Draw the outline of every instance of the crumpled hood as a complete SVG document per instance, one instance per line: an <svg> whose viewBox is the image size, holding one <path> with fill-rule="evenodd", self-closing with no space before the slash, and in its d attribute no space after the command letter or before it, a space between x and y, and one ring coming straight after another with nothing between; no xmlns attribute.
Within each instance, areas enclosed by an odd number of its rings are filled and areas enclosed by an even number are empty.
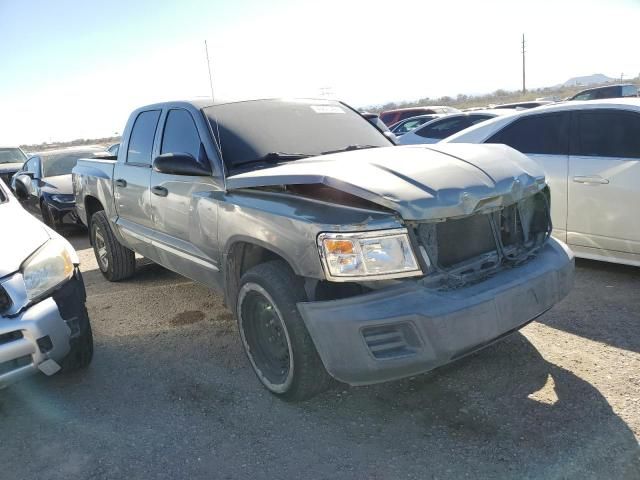
<svg viewBox="0 0 640 480"><path fill-rule="evenodd" d="M22 167L23 163L0 163L0 174L3 173L14 173L16 172Z"/></svg>
<svg viewBox="0 0 640 480"><path fill-rule="evenodd" d="M308 184L322 184L355 195L396 211L406 220L427 220L468 215L479 209L511 204L545 187L544 174L541 168L531 159L511 148L503 145L438 144L368 149L310 158L228 177L227 186L228 190L283 185Z"/></svg>
<svg viewBox="0 0 640 480"><path fill-rule="evenodd" d="M48 193L55 194L73 194L72 177L71 174L62 175L42 178L43 183L41 187L43 191Z"/></svg>
<svg viewBox="0 0 640 480"><path fill-rule="evenodd" d="M0 258L0 278L15 272L19 269L24 260L48 240L50 236L45 226L20 206L16 200L0 204Z"/></svg>

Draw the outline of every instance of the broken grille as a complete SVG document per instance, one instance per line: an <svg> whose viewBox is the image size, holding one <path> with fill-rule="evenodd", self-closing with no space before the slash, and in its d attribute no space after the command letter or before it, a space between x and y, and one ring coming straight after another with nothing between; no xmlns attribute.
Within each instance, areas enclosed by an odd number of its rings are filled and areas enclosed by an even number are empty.
<svg viewBox="0 0 640 480"><path fill-rule="evenodd" d="M545 242L551 233L548 189L503 208L486 213L480 213L461 218L447 220L442 222L419 223L413 228L423 260L427 265L428 271L439 273L447 278L446 286L466 283L474 278L482 278L503 266L519 264L531 258Z"/></svg>

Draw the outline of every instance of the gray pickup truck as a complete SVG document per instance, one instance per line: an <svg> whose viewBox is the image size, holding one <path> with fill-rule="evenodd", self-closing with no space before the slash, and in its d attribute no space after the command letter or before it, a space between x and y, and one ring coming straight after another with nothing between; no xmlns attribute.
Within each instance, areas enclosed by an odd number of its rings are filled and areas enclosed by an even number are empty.
<svg viewBox="0 0 640 480"><path fill-rule="evenodd" d="M117 158L80 160L72 173L79 217L87 224L100 269L108 281L124 280L135 273L134 252L224 294L225 301L236 317L242 342L255 374L270 392L287 399L305 399L325 389L333 377L354 386L392 380L425 372L469 354L521 328L565 297L573 284L573 255L564 244L550 237L550 194L540 167L523 155L504 145L459 145L395 147L383 134L345 103L322 100L258 100L228 103L204 101L162 103L139 108L129 118Z"/></svg>

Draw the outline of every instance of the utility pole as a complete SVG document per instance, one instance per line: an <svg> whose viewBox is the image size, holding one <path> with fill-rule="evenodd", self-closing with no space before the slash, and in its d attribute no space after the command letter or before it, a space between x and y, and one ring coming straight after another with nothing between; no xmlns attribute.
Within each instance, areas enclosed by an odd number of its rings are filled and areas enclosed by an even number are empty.
<svg viewBox="0 0 640 480"><path fill-rule="evenodd" d="M523 32L522 39L522 94L526 93L526 75L525 70L526 72L525 63L525 56L526 50L525 46L526 46L524 33Z"/></svg>

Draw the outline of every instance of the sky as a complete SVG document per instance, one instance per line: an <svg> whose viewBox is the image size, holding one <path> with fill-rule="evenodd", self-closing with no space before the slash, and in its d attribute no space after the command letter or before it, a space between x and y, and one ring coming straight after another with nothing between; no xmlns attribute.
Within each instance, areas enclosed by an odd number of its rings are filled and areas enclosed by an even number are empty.
<svg viewBox="0 0 640 480"><path fill-rule="evenodd" d="M357 107L446 95L489 93L498 89L516 90L521 87L521 35L527 35L527 87L553 86L575 76L602 73L616 78L640 75L640 0L454 0L443 1L314 0L181 0L114 0L98 2L74 0L0 0L0 144L23 144L108 136L121 132L132 109L153 102L211 95L204 43L208 43L216 99L268 97L319 97L323 92Z"/></svg>

